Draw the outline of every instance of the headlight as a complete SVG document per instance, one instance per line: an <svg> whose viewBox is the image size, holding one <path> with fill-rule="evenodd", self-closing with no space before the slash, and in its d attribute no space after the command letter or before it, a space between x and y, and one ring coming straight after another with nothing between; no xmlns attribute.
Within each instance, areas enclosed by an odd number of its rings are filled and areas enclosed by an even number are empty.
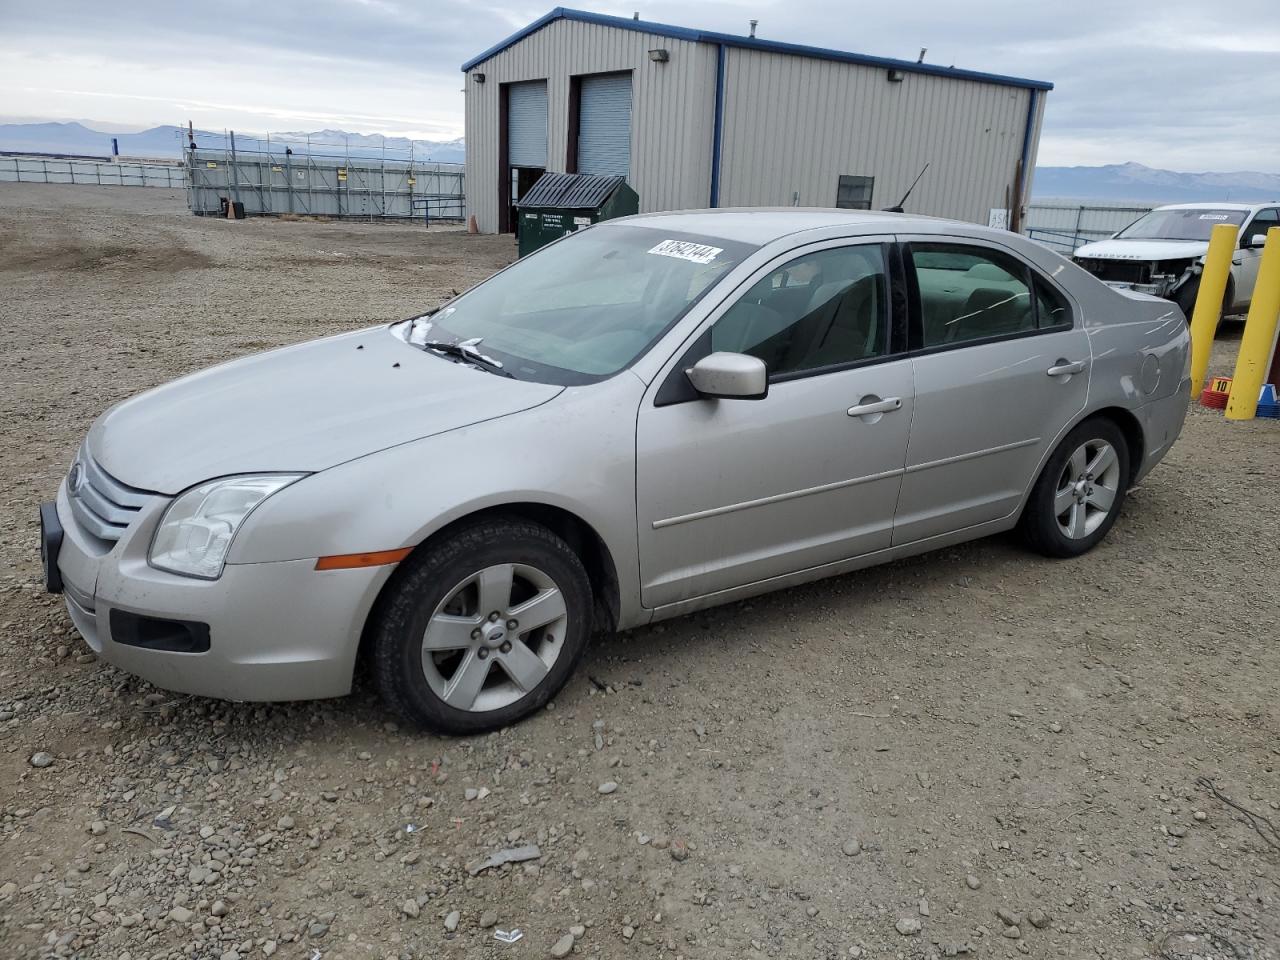
<svg viewBox="0 0 1280 960"><path fill-rule="evenodd" d="M148 558L153 567L173 573L215 581L221 575L229 548L237 531L249 514L268 497L301 478L300 474L260 474L219 479L195 487L178 496L168 507L154 535Z"/></svg>

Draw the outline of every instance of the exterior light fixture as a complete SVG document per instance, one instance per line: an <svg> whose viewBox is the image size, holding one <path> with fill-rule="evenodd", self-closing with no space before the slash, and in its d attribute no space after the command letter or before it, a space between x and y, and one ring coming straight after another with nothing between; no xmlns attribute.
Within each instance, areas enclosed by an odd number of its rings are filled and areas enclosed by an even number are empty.
<svg viewBox="0 0 1280 960"><path fill-rule="evenodd" d="M482 84L485 82L485 74L481 72L474 73L475 82Z"/></svg>
<svg viewBox="0 0 1280 960"><path fill-rule="evenodd" d="M663 47L656 49L650 49L648 52L649 59L656 63L665 63L669 61L669 51Z"/></svg>
<svg viewBox="0 0 1280 960"><path fill-rule="evenodd" d="M887 72L887 81L894 83L899 83L903 81L904 77L902 69L890 68Z"/></svg>

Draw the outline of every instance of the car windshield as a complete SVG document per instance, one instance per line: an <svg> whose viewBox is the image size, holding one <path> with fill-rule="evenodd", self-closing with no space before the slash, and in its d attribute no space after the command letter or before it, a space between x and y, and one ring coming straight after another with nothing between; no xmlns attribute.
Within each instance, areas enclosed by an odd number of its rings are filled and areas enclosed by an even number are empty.
<svg viewBox="0 0 1280 960"><path fill-rule="evenodd" d="M1220 224L1242 225L1247 211L1236 210L1193 208L1175 208L1151 211L1116 235L1116 239L1172 240L1209 241L1213 226Z"/></svg>
<svg viewBox="0 0 1280 960"><path fill-rule="evenodd" d="M723 239L613 223L583 230L524 258L429 316L410 321L401 335L413 343L470 341L477 351L501 363L503 371L517 378L566 385L595 382L618 372L635 361L718 281L756 247Z"/></svg>

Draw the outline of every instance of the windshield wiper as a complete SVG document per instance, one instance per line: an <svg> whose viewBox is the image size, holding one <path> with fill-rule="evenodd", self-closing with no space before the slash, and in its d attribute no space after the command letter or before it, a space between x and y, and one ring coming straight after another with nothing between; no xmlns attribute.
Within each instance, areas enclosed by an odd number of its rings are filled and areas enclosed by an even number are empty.
<svg viewBox="0 0 1280 960"><path fill-rule="evenodd" d="M436 340L428 340L421 343L423 349L431 350L447 356L451 356L507 377L514 379L514 375L504 369L501 362L482 353L478 348L481 338L473 338L456 343Z"/></svg>

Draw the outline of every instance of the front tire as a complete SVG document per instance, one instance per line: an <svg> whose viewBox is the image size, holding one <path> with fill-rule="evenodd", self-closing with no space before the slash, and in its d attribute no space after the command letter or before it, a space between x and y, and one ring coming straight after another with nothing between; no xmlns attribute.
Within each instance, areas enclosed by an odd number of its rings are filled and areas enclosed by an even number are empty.
<svg viewBox="0 0 1280 960"><path fill-rule="evenodd" d="M1188 324L1190 324L1200 286L1200 277L1196 277L1188 283L1174 295L1174 300L1183 312ZM1229 277L1224 294L1223 302L1219 315L1219 322L1224 317L1229 315L1234 302L1234 278Z"/></svg>
<svg viewBox="0 0 1280 960"><path fill-rule="evenodd" d="M1118 516L1127 492L1130 454L1124 434L1112 420L1099 417L1082 422L1068 434L1053 453L1032 490L1020 522L1021 532L1031 548L1049 557L1065 558L1078 556L1090 550L1105 537Z"/></svg>
<svg viewBox="0 0 1280 960"><path fill-rule="evenodd" d="M544 706L568 679L585 649L589 637L593 605L589 579L580 559L563 540L541 525L513 518L485 521L461 529L418 552L405 562L380 603L373 626L371 658L374 680L385 702L404 717L434 732L472 734L506 726Z"/></svg>

